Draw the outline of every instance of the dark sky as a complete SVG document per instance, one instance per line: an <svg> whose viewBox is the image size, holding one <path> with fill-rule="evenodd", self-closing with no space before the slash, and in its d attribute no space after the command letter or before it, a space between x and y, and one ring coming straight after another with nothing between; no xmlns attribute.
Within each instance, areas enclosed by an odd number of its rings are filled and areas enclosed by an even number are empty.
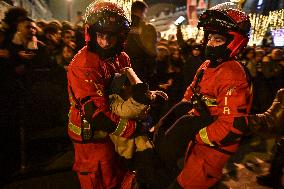
<svg viewBox="0 0 284 189"><path fill-rule="evenodd" d="M182 5L186 5L186 0L144 0L147 4L152 5L158 3L170 3L181 6Z"/></svg>

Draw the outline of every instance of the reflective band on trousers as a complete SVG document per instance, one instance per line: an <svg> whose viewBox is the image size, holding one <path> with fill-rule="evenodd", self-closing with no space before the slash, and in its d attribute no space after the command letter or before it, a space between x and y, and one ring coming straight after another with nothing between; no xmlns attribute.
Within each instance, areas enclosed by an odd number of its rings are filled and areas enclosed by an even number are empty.
<svg viewBox="0 0 284 189"><path fill-rule="evenodd" d="M69 120L68 127L73 133L74 133L78 135L81 135L81 128L75 125L70 121Z"/></svg>
<svg viewBox="0 0 284 189"><path fill-rule="evenodd" d="M69 120L68 127L70 130L71 131L76 134L79 135L81 135L81 128L77 126L71 122ZM101 139L105 138L108 134L107 132L99 130L95 131L93 134L93 138L96 139Z"/></svg>
<svg viewBox="0 0 284 189"><path fill-rule="evenodd" d="M207 134L206 127L204 128L199 131L199 135L200 135L202 141L206 144L211 145L209 146L213 146L215 145L211 143L209 139Z"/></svg>

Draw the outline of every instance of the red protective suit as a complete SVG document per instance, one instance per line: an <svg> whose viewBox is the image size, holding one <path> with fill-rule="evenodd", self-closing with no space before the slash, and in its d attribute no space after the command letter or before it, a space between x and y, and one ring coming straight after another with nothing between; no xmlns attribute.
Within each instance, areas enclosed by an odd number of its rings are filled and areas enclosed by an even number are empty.
<svg viewBox="0 0 284 189"><path fill-rule="evenodd" d="M68 133L74 143L75 155L75 161L72 169L77 172L79 177L82 188L108 189L117 186L123 179L124 171L119 166L113 144L110 140L108 136L96 142L91 142L86 144L82 144L81 131L81 120L79 112L75 105L74 97L81 102L82 99L89 99L81 104L83 110L85 104L91 101L95 104L96 110L92 117L95 118L100 113L104 113L117 127L115 133L124 137L128 137L132 135L136 127L136 123L133 121L122 119L109 111L107 95L105 94L107 84L108 84L112 74L119 71L123 67L130 66L130 62L128 56L124 53L122 53L118 56L104 61L100 59L98 55L87 50L87 47L83 47L74 58L68 67L68 71L67 75L68 79L70 100L71 105L69 114ZM74 94L74 95L70 93L70 87Z"/></svg>
<svg viewBox="0 0 284 189"><path fill-rule="evenodd" d="M232 154L237 150L241 136L246 130L246 125L243 125L235 121L236 117L247 115L250 109L252 97L249 83L247 79L246 74L243 68L238 62L231 60L222 63L213 69L209 67L210 62L208 61L203 63L197 72L202 69L204 70L204 74L199 85L200 91L204 96L211 115L215 115L217 118L213 123L202 129L199 132L196 136L196 141L189 144L188 151L186 155L184 168L178 177L178 182L184 189L206 189L215 184L220 178L222 174L222 170L231 154ZM192 91L190 87L188 87L183 100L189 100L192 95ZM196 76L191 86L193 87L197 79ZM199 114L193 111L192 113Z"/></svg>

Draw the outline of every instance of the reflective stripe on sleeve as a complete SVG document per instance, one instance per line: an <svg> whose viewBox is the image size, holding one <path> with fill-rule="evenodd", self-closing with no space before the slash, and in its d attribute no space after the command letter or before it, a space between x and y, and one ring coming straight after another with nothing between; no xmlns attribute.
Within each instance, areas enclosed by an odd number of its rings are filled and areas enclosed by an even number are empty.
<svg viewBox="0 0 284 189"><path fill-rule="evenodd" d="M129 119L124 118L120 118L120 120L118 124L116 129L112 134L119 136L122 135L126 128L126 127L128 120Z"/></svg>

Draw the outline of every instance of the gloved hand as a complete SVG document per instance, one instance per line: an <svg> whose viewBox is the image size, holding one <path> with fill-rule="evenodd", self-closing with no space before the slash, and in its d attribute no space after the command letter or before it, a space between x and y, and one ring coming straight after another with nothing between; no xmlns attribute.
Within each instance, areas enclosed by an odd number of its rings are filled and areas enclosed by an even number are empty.
<svg viewBox="0 0 284 189"><path fill-rule="evenodd" d="M265 132L277 129L278 128L284 124L284 88L283 88L279 90L278 91L274 100L271 106L268 110L261 114L251 115L247 118L249 118L249 125L252 132L259 132L263 131Z"/></svg>

